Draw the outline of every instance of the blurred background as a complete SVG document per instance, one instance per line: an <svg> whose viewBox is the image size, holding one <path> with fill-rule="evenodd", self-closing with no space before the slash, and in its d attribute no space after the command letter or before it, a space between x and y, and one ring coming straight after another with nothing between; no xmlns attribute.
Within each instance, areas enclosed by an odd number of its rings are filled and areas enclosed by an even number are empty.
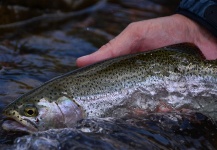
<svg viewBox="0 0 217 150"><path fill-rule="evenodd" d="M44 82L56 76L72 70L76 68L75 63L76 58L93 52L106 43L121 32L129 23L142 20L170 15L174 13L179 1L175 0L171 1L167 0L96 0L32 0L25 1L15 0L2 0L0 3L0 83L0 107L1 109L15 98L39 85Z"/></svg>

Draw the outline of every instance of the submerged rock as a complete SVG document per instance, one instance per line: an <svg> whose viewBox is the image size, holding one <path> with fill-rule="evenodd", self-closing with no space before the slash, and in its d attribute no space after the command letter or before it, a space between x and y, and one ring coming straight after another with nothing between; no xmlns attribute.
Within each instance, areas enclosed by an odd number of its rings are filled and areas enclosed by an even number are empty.
<svg viewBox="0 0 217 150"><path fill-rule="evenodd" d="M92 12L96 11L101 6L100 4L106 2L106 0L101 1L100 3L99 0L59 0L51 1L53 0L41 1L34 0L26 1L9 0L1 3L0 8L0 13L5 15L0 15L0 31L5 33L13 31L15 31L11 29L19 29L20 31L21 27L27 27L27 25L31 24L31 28L33 27L36 22L40 24L40 23L57 22L65 20L74 17L80 16L85 14L89 14ZM98 1L99 3L100 6L96 5Z"/></svg>
<svg viewBox="0 0 217 150"><path fill-rule="evenodd" d="M45 9L55 9L67 11L67 10L69 11L74 10L81 9L85 7L89 6L99 1L100 0L53 0L45 0L47 1L41 0L30 0L26 1L14 0L8 0L4 2L3 1L3 5L18 6L26 7L28 8Z"/></svg>

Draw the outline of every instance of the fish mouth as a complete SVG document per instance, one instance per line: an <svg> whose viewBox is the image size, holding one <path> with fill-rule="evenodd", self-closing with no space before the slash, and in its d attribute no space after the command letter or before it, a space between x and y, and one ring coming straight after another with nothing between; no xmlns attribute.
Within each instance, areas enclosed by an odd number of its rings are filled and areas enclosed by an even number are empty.
<svg viewBox="0 0 217 150"><path fill-rule="evenodd" d="M3 119L2 128L7 131L19 132L32 133L38 131L38 129L36 125L30 121L26 119L22 119L25 120L28 124L28 126L21 122L16 120L16 119L11 118L7 118L7 117Z"/></svg>

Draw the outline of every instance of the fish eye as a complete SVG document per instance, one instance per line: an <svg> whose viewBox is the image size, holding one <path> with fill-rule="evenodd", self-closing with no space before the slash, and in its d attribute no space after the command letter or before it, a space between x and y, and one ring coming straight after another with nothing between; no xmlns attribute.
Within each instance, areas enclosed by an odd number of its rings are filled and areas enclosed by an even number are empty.
<svg viewBox="0 0 217 150"><path fill-rule="evenodd" d="M38 112L36 107L34 106L26 106L24 109L24 115L28 117L34 117L38 115Z"/></svg>

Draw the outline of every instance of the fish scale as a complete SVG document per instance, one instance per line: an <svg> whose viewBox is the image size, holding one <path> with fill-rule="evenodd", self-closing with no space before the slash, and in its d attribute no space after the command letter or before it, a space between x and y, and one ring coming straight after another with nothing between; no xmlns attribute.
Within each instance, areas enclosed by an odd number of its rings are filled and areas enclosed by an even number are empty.
<svg viewBox="0 0 217 150"><path fill-rule="evenodd" d="M24 95L19 98L5 109L5 115L12 118L16 118L11 113L15 109L22 107L23 104L30 103L36 104L42 100L40 99L46 99L51 103L56 101L59 97L66 97L75 103L80 108L84 111L84 116L88 118L99 117L110 117L118 115L123 117L127 113L132 113L133 109L139 109L151 112L155 111L157 107L163 102L169 105L175 109L180 109L184 107L189 108L192 110L202 112L216 120L217 120L217 116L215 112L209 111L211 104L215 107L217 107L217 60L208 61L203 59L199 54L197 49L185 44L170 46L147 52L138 53L103 61L68 73L53 79ZM135 92L137 95L137 99L134 98ZM18 109L16 112L20 112ZM207 98L209 102L206 101Z"/></svg>

